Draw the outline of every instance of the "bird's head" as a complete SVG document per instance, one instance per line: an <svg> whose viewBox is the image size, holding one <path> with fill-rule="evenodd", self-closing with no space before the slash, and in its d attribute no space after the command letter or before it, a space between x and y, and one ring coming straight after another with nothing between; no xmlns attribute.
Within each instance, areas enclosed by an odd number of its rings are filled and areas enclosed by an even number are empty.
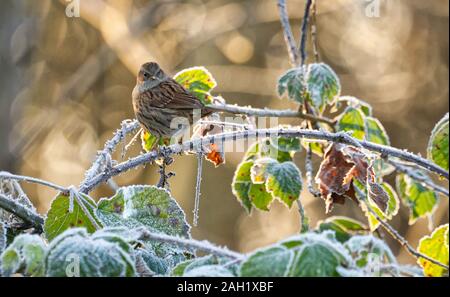
<svg viewBox="0 0 450 297"><path fill-rule="evenodd" d="M143 64L140 69L137 76L137 84L140 85L144 86L146 88L152 88L158 85L163 81L167 79L168 77L156 62L150 62Z"/></svg>

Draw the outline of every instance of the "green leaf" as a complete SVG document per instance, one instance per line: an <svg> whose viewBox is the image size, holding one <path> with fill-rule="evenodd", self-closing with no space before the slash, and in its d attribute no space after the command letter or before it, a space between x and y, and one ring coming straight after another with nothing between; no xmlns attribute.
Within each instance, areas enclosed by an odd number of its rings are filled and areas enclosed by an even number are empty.
<svg viewBox="0 0 450 297"><path fill-rule="evenodd" d="M324 221L319 221L316 229L320 232L327 230L334 230L335 234L337 240L342 243L346 241L351 238L351 236L358 234L362 234L367 233L368 229L364 224L356 220L347 217L341 216L334 216L328 218Z"/></svg>
<svg viewBox="0 0 450 297"><path fill-rule="evenodd" d="M208 104L212 103L212 97L209 93L212 89L216 87L217 83L211 74L206 68L202 67L193 67L181 71L174 76L174 79L193 94L204 104Z"/></svg>
<svg viewBox="0 0 450 297"><path fill-rule="evenodd" d="M418 248L418 252L422 253L437 261L438 261L448 266L449 262L449 240L448 235L449 225L445 224L440 226L434 230L430 236L425 236L420 240ZM438 277L448 275L448 270L445 269L422 258L418 258L418 263L423 269L425 275L427 276Z"/></svg>
<svg viewBox="0 0 450 297"><path fill-rule="evenodd" d="M311 101L314 107L321 111L327 104L332 103L335 99L340 93L341 88L340 84L339 79L334 71L327 65L323 63L317 63L313 64L308 64L307 81L307 88L309 95L308 97Z"/></svg>
<svg viewBox="0 0 450 297"><path fill-rule="evenodd" d="M141 133L141 142L143 149L147 152L151 151L160 141L157 137L148 132L144 130L142 130Z"/></svg>
<svg viewBox="0 0 450 297"><path fill-rule="evenodd" d="M74 197L73 202L73 207L72 212L69 211L70 201L69 196L60 193L53 200L44 223L44 231L47 239L50 241L58 235L70 228L79 227L85 227L89 233L95 232L96 228L94 224L90 219L89 216L100 226L102 225L98 220L95 214L96 204L90 197L82 193L76 193L73 195L79 195L80 204ZM86 214L83 208L87 210L88 214Z"/></svg>
<svg viewBox="0 0 450 297"><path fill-rule="evenodd" d="M171 275L174 276L185 276L185 273L196 268L207 265L214 265L219 263L217 258L213 255L208 255L206 256L192 259L185 261L182 262L176 265L172 270Z"/></svg>
<svg viewBox="0 0 450 297"><path fill-rule="evenodd" d="M427 153L427 157L439 166L448 171L449 169L449 114L447 113L436 125L432 131L428 146Z"/></svg>
<svg viewBox="0 0 450 297"><path fill-rule="evenodd" d="M351 107L347 107L339 119L336 127L338 131L353 131L352 137L363 140L365 135L365 122L364 118L365 118L364 114L358 109Z"/></svg>
<svg viewBox="0 0 450 297"><path fill-rule="evenodd" d="M407 175L403 174L397 174L396 180L397 190L404 204L409 207L410 211L409 224L411 225L415 223L417 219L428 216L433 213L438 204L439 198L437 194L432 190L427 188L420 183L411 178Z"/></svg>
<svg viewBox="0 0 450 297"><path fill-rule="evenodd" d="M294 257L294 252L283 246L275 246L266 248L253 252L242 264L240 270L240 276L245 277L280 277L287 276L289 269L290 264Z"/></svg>
<svg viewBox="0 0 450 297"><path fill-rule="evenodd" d="M306 92L305 72L304 67L299 68L294 68L289 70L279 78L277 88L279 97L282 97L287 91L287 95L290 100L303 104L304 100L305 90Z"/></svg>
<svg viewBox="0 0 450 297"><path fill-rule="evenodd" d="M365 130L366 139L371 142L384 145L390 145L389 137L388 136L385 129L384 128L378 119L371 117L366 117L365 120L366 132Z"/></svg>
<svg viewBox="0 0 450 297"><path fill-rule="evenodd" d="M291 207L293 202L299 199L302 186L301 173L297 166L292 161L280 163L272 158L264 158L256 161L251 170L251 178L254 184L264 184L267 192L272 194L273 197L278 199L283 202L289 207Z"/></svg>
<svg viewBox="0 0 450 297"><path fill-rule="evenodd" d="M346 102L347 105L354 108L361 110L365 116L372 116L372 109L371 105L364 101L354 97L350 96L340 96L337 103L338 107L341 102Z"/></svg>
<svg viewBox="0 0 450 297"><path fill-rule="evenodd" d="M252 182L250 176L250 170L254 163L253 161L244 161L239 164L235 172L232 183L232 189L233 195L237 198L248 213L250 213L252 208L252 202L249 195L250 187L252 186Z"/></svg>
<svg viewBox="0 0 450 297"><path fill-rule="evenodd" d="M44 272L44 258L47 248L42 238L37 235L21 234L15 238L11 245L5 250L1 256L1 270L5 276L9 276L12 274L20 272L27 276L43 276Z"/></svg>
<svg viewBox="0 0 450 297"><path fill-rule="evenodd" d="M134 256L132 247L127 244L125 240L112 233L108 237L104 230L98 237L95 233L90 237L84 228L75 228L66 231L54 239L51 243L45 260L46 266L46 275L52 277L78 276L83 277L121 277L126 276L130 277L135 275Z"/></svg>
<svg viewBox="0 0 450 297"><path fill-rule="evenodd" d="M187 238L190 237L189 230L190 228L186 221L184 212L175 200L171 196L169 192L164 189L153 186L129 186L120 188L112 198L102 198L98 203L98 208L96 213L101 222L106 226L114 227L117 226L124 226L132 229L143 226L150 230L157 231L170 235L175 235Z"/></svg>
<svg viewBox="0 0 450 297"><path fill-rule="evenodd" d="M274 137L270 138L270 144L274 147L279 151L284 152L296 152L301 151L301 147L300 140L299 138L289 137Z"/></svg>

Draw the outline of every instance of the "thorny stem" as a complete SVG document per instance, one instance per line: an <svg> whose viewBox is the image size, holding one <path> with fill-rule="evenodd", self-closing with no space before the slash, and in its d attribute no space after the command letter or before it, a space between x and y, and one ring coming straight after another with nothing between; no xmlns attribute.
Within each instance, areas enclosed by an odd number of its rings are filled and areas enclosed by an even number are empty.
<svg viewBox="0 0 450 297"><path fill-rule="evenodd" d="M318 50L317 35L317 0L313 0L312 8L311 15L312 13L310 25L311 23L311 37L313 48L314 57L316 62L320 62L320 55Z"/></svg>
<svg viewBox="0 0 450 297"><path fill-rule="evenodd" d="M305 164L305 172L308 190L313 196L317 198L321 197L321 196L320 192L315 189L313 183L313 171L312 156L312 152L311 145L309 144L306 149Z"/></svg>

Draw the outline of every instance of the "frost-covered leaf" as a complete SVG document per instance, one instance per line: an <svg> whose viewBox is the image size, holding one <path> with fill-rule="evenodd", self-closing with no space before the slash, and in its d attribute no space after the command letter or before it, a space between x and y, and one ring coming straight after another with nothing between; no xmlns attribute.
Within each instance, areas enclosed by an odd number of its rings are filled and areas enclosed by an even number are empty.
<svg viewBox="0 0 450 297"><path fill-rule="evenodd" d="M439 198L437 194L432 190L427 188L407 175L403 174L397 174L396 181L397 191L404 204L410 209L409 224L411 225L415 223L417 219L428 216L433 213L439 202ZM420 174L419 170L416 174Z"/></svg>
<svg viewBox="0 0 450 297"><path fill-rule="evenodd" d="M280 163L272 158L264 158L256 161L251 170L251 178L254 184L265 184L265 188L267 192L272 194L273 197L278 199L283 202L289 207L291 207L293 202L299 198L302 187L301 175L297 166L292 161Z"/></svg>
<svg viewBox="0 0 450 297"><path fill-rule="evenodd" d="M294 68L289 70L280 77L278 81L278 87L277 85L278 94L281 98L287 91L288 98L294 101L302 104L304 101L304 97L306 89L305 72L305 67L300 67L298 68Z"/></svg>
<svg viewBox="0 0 450 297"><path fill-rule="evenodd" d="M219 262L216 256L212 255L206 255L208 256L200 257L184 261L178 264L172 269L171 274L173 276L184 276L186 272L199 267L207 265L212 265L219 264Z"/></svg>
<svg viewBox="0 0 450 297"><path fill-rule="evenodd" d="M116 235L111 233L109 237L106 233L89 235L84 228L75 228L66 231L54 239L49 246L45 261L46 267L46 275L53 277L72 277L76 276L102 277L135 276L135 261L132 247L127 244L125 239L122 239Z"/></svg>
<svg viewBox="0 0 450 297"><path fill-rule="evenodd" d="M369 265L378 266L385 263L392 263L396 264L396 259L392 252L385 242L371 235L358 235L354 236L344 243L344 245L352 256L355 262L358 267L363 267Z"/></svg>
<svg viewBox="0 0 450 297"><path fill-rule="evenodd" d="M422 253L439 262L448 266L449 262L449 240L448 235L449 225L445 224L440 226L436 228L430 236L425 236L420 240L418 248L418 252ZM428 276L439 277L448 274L448 270L445 269L422 258L419 258L418 262L423 269L425 275Z"/></svg>
<svg viewBox="0 0 450 297"><path fill-rule="evenodd" d="M343 114L339 118L336 127L338 131L349 131L353 132L352 137L363 140L365 136L365 117L363 113L358 109L351 107L347 107Z"/></svg>
<svg viewBox="0 0 450 297"><path fill-rule="evenodd" d="M232 277L234 276L231 271L224 267L220 265L207 265L203 266L200 266L188 271L183 275L186 277Z"/></svg>
<svg viewBox="0 0 450 297"><path fill-rule="evenodd" d="M371 142L384 145L390 145L390 143L389 138L385 129L379 120L375 118L371 117L366 117L365 120L365 126L366 132L365 130L366 139Z"/></svg>
<svg viewBox="0 0 450 297"><path fill-rule="evenodd" d="M432 160L436 164L444 169L448 171L449 169L449 114L447 113L436 125L432 131L428 146L427 153L428 159Z"/></svg>
<svg viewBox="0 0 450 297"><path fill-rule="evenodd" d="M43 276L44 272L44 258L47 248L42 238L37 235L21 234L15 238L11 245L7 247L1 256L1 270L5 276L8 276L15 273L22 273L28 276Z"/></svg>
<svg viewBox="0 0 450 297"><path fill-rule="evenodd" d="M130 186L120 188L112 198L102 198L98 203L98 208L96 213L101 222L106 226L114 227L117 226L125 226L131 229L143 226L151 230L158 231L170 235L175 235L185 237L190 237L189 230L190 228L186 221L184 212L178 204L165 189L158 188L154 186Z"/></svg>
<svg viewBox="0 0 450 297"><path fill-rule="evenodd" d="M142 261L147 268L148 270L157 275L166 275L169 269L169 265L168 261L157 256L155 252L151 251L152 250L139 249L136 254L136 258L139 257L143 260Z"/></svg>
<svg viewBox="0 0 450 297"><path fill-rule="evenodd" d="M193 67L191 68L185 69L177 73L174 77L176 81L193 94L204 104L208 104L212 103L212 97L209 93L217 84L211 73L207 69L203 67Z"/></svg>
<svg viewBox="0 0 450 297"><path fill-rule="evenodd" d="M332 103L335 99L340 93L341 89L339 79L334 71L327 65L323 63L308 64L307 79L307 90L311 101L313 106L319 110L322 110L327 104Z"/></svg>
<svg viewBox="0 0 450 297"><path fill-rule="evenodd" d="M46 237L50 241L58 235L70 228L79 227L85 227L89 233L95 232L96 228L92 221L91 223L90 216L100 227L101 225L95 214L96 204L90 197L82 193L78 193L81 203L81 206L76 198L73 199L73 208L71 213L70 210L70 197L61 193L60 193L53 200L44 223L44 230ZM87 210L88 214L86 214L83 208Z"/></svg>
<svg viewBox="0 0 450 297"><path fill-rule="evenodd" d="M368 232L368 228L362 223L354 219L342 216L332 216L323 221L319 221L316 229L320 232L327 230L334 230L335 234L337 240L342 243L346 241L354 235L359 234L363 234Z"/></svg>
<svg viewBox="0 0 450 297"><path fill-rule="evenodd" d="M350 106L354 108L359 109L362 111L365 116L372 116L372 109L371 105L366 102L355 97L349 96L340 96L338 99L337 105L339 106L341 102L346 102L347 106Z"/></svg>
<svg viewBox="0 0 450 297"><path fill-rule="evenodd" d="M287 276L289 269L291 263L294 257L294 251L290 250L283 246L274 246L272 247L266 248L253 252L242 264L240 270L240 276L245 277L280 277Z"/></svg>

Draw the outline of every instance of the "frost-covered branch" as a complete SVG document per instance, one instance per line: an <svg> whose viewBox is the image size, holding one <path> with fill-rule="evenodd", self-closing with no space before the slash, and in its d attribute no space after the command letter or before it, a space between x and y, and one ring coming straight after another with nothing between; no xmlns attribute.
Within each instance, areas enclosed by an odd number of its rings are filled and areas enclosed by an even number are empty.
<svg viewBox="0 0 450 297"><path fill-rule="evenodd" d="M1 172L0 173L0 179L11 179L19 181L24 181L26 182L38 184L52 188L66 194L69 193L69 189L53 183L51 182L45 181L37 178L19 175L15 175L8 172L3 171Z"/></svg>
<svg viewBox="0 0 450 297"><path fill-rule="evenodd" d="M111 159L111 155L115 150L118 144L125 139L126 135L140 128L140 126L137 120L124 120L121 124L121 128L117 130L112 138L105 143L103 150L98 152L97 156L90 169L86 170L85 178L82 183L80 187L82 187L86 182L94 177L103 170L104 167L110 166Z"/></svg>
<svg viewBox="0 0 450 297"><path fill-rule="evenodd" d="M0 193L0 207L8 212L13 214L24 221L24 222L29 224L39 230L41 230L44 223L44 219L39 215L32 210L22 205L13 199L10 198L5 195Z"/></svg>
<svg viewBox="0 0 450 297"><path fill-rule="evenodd" d="M385 221L366 203L365 204L365 205L368 211L372 214L388 233L390 233L394 239L398 241L411 255L417 258L422 258L432 263L444 268L448 270L449 266L442 263L430 257L415 250L409 243L406 239L399 234L397 230L396 230L389 224Z"/></svg>
<svg viewBox="0 0 450 297"><path fill-rule="evenodd" d="M298 64L298 54L297 49L295 43L295 41L289 21L289 19L287 11L286 1L284 0L278 0L278 5L280 17L281 24L283 28L284 36L290 58L290 60L293 66L297 66L295 65Z"/></svg>
<svg viewBox="0 0 450 297"><path fill-rule="evenodd" d="M251 116L268 117L293 118L300 118L314 122L320 122L325 123L331 126L334 126L335 122L334 120L325 117L317 116L301 112L288 109L284 110L276 110L264 108L264 109L248 107L244 107L236 105L226 104L212 104L207 106L209 108L217 111L228 112L235 114L243 114Z"/></svg>
<svg viewBox="0 0 450 297"><path fill-rule="evenodd" d="M300 50L301 61L301 65L305 64L307 55L306 51L307 37L308 25L310 10L311 10L312 0L306 0L304 15L301 28L301 34L299 50Z"/></svg>
<svg viewBox="0 0 450 297"><path fill-rule="evenodd" d="M167 243L174 244L178 246L199 250L212 254L219 256L223 256L235 260L241 260L245 259L245 255L224 248L215 246L207 241L200 241L192 239L188 239L180 237L172 236L160 233L151 232L144 228L141 228L136 231L140 234L139 239L144 240L154 240Z"/></svg>
<svg viewBox="0 0 450 297"><path fill-rule="evenodd" d="M151 162L159 158L189 151L194 151L194 148L202 147L207 144L220 143L242 139L262 138L273 137L292 137L328 141L361 147L371 151L377 152L384 156L389 156L398 158L415 164L423 168L440 175L448 180L449 176L448 172L431 162L419 156L409 152L392 147L359 140L354 138L343 132L332 133L327 131L293 128L286 129L282 128L272 128L268 129L261 129L229 132L207 136L180 144L176 144L140 155L127 161L112 167L108 170L104 171L85 183L79 190L86 194L101 183L105 182L112 177L120 174L138 166Z"/></svg>
<svg viewBox="0 0 450 297"><path fill-rule="evenodd" d="M432 182L428 177L420 175L415 171L410 168L410 167L393 160L389 160L388 162L393 166L395 167L396 171L402 172L403 173L409 176L415 180L421 183L435 191L441 193L446 196L449 197L449 191L446 189Z"/></svg>

